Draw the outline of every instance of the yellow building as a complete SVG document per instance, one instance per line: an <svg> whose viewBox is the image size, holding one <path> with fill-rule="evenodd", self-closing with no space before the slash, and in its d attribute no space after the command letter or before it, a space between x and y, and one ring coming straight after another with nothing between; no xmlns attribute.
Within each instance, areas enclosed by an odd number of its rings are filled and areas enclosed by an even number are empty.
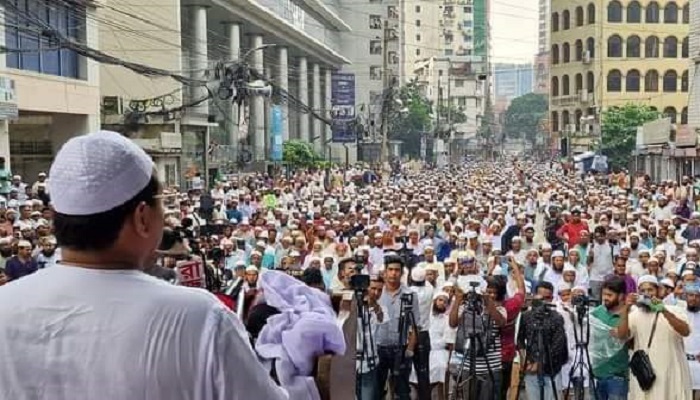
<svg viewBox="0 0 700 400"><path fill-rule="evenodd" d="M674 122L687 123L689 49L689 2L637 0L551 0L550 101L550 125L553 138L570 137L569 149L575 153L586 151L594 139L588 133L594 133L601 112L609 107L630 103L645 103L670 116Z"/></svg>

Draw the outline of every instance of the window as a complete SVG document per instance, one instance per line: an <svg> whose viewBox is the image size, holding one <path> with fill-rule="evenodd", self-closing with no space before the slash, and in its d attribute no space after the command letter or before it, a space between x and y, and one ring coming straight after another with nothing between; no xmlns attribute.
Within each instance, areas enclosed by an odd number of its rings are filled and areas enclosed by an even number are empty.
<svg viewBox="0 0 700 400"><path fill-rule="evenodd" d="M441 70L438 70L438 74L440 77L443 76L443 70L439 69Z"/></svg>
<svg viewBox="0 0 700 400"><path fill-rule="evenodd" d="M659 73L655 70L648 70L645 75L645 92L658 92L659 78Z"/></svg>
<svg viewBox="0 0 700 400"><path fill-rule="evenodd" d="M622 22L622 6L620 2L616 0L612 0L608 5L608 22Z"/></svg>
<svg viewBox="0 0 700 400"><path fill-rule="evenodd" d="M382 53L382 44L381 40L371 40L369 43L369 51L371 55L381 55Z"/></svg>
<svg viewBox="0 0 700 400"><path fill-rule="evenodd" d="M456 79L455 82L455 87L464 87L465 83L465 80L463 79Z"/></svg>
<svg viewBox="0 0 700 400"><path fill-rule="evenodd" d="M381 16L377 15L370 15L369 18L369 28L374 30L378 29L382 29L382 20Z"/></svg>
<svg viewBox="0 0 700 400"><path fill-rule="evenodd" d="M681 57L684 58L688 58L689 56L689 38L686 36L683 40L682 42Z"/></svg>
<svg viewBox="0 0 700 400"><path fill-rule="evenodd" d="M370 80L380 80L382 79L381 66L370 66L369 69L370 76Z"/></svg>
<svg viewBox="0 0 700 400"><path fill-rule="evenodd" d="M654 36L648 36L645 41L645 58L659 58L659 41L658 37Z"/></svg>
<svg viewBox="0 0 700 400"><path fill-rule="evenodd" d="M582 112L580 109L576 109L574 113L574 123L576 126L576 130L579 131L580 131L580 125L582 116Z"/></svg>
<svg viewBox="0 0 700 400"><path fill-rule="evenodd" d="M552 111L551 114L551 128L553 132L558 132L559 130L559 117L557 112L556 111Z"/></svg>
<svg viewBox="0 0 700 400"><path fill-rule="evenodd" d="M569 77L568 75L564 75L562 78L562 95L565 96L569 95L570 93L570 86Z"/></svg>
<svg viewBox="0 0 700 400"><path fill-rule="evenodd" d="M627 38L626 57L631 58L638 58L641 54L640 50L641 40L639 36L633 35Z"/></svg>
<svg viewBox="0 0 700 400"><path fill-rule="evenodd" d="M681 112L681 124L688 124L688 107L684 107Z"/></svg>
<svg viewBox="0 0 700 400"><path fill-rule="evenodd" d="M664 73L663 79L663 92L669 93L673 93L677 91L677 73L673 70L669 70Z"/></svg>
<svg viewBox="0 0 700 400"><path fill-rule="evenodd" d="M575 9L575 16L576 26L579 27L584 25L584 12L583 7L579 6Z"/></svg>
<svg viewBox="0 0 700 400"><path fill-rule="evenodd" d="M556 76L551 78L551 93L552 97L556 97L559 96L559 81L557 77Z"/></svg>
<svg viewBox="0 0 700 400"><path fill-rule="evenodd" d="M415 7L415 11L416 13L420 13L421 12L421 8L420 5L416 5Z"/></svg>
<svg viewBox="0 0 700 400"><path fill-rule="evenodd" d="M576 74L575 79L575 92L576 94L580 93L583 89L583 75L579 73L580 74Z"/></svg>
<svg viewBox="0 0 700 400"><path fill-rule="evenodd" d="M676 123L677 115L676 109L673 107L666 107L663 112L663 116L671 119L671 123Z"/></svg>
<svg viewBox="0 0 700 400"><path fill-rule="evenodd" d="M593 72L589 72L591 71L587 72L587 89L588 93L594 93L595 88L594 85L594 76Z"/></svg>
<svg viewBox="0 0 700 400"><path fill-rule="evenodd" d="M422 26L421 25L421 20L417 19L415 22L415 26L418 27Z"/></svg>
<svg viewBox="0 0 700 400"><path fill-rule="evenodd" d="M562 46L562 61L563 63L567 63L570 62L570 47L569 43L564 43Z"/></svg>
<svg viewBox="0 0 700 400"><path fill-rule="evenodd" d="M562 13L562 20L563 30L567 30L570 29L570 14L568 10L564 10Z"/></svg>
<svg viewBox="0 0 700 400"><path fill-rule="evenodd" d="M631 1L627 7L627 11L626 20L629 23L641 23L641 4L637 1Z"/></svg>
<svg viewBox="0 0 700 400"><path fill-rule="evenodd" d="M446 56L452 56L453 54L453 49L445 49L444 54Z"/></svg>
<svg viewBox="0 0 700 400"><path fill-rule="evenodd" d="M557 45L553 45L552 47L551 56L551 61L552 65L555 65L559 63L559 48Z"/></svg>
<svg viewBox="0 0 700 400"><path fill-rule="evenodd" d="M570 123L569 113L567 110L563 110L565 111L562 111L562 126L565 127Z"/></svg>
<svg viewBox="0 0 700 400"><path fill-rule="evenodd" d="M590 59L594 59L595 51L595 40L591 37L589 37L586 41L586 50L589 54Z"/></svg>
<svg viewBox="0 0 700 400"><path fill-rule="evenodd" d="M596 20L595 10L595 6L593 3L589 3L587 7L587 14L588 24L594 24Z"/></svg>
<svg viewBox="0 0 700 400"><path fill-rule="evenodd" d="M619 70L612 70L608 73L607 80L607 92L621 92L621 78L622 80L621 74Z"/></svg>
<svg viewBox="0 0 700 400"><path fill-rule="evenodd" d="M580 39L575 41L575 60L578 61L582 61L583 53L583 43Z"/></svg>
<svg viewBox="0 0 700 400"><path fill-rule="evenodd" d="M464 8L463 6L463 12L468 14L472 12L472 7L465 6Z"/></svg>
<svg viewBox="0 0 700 400"><path fill-rule="evenodd" d="M417 48L415 54L416 52L416 56L420 56L421 53L420 48Z"/></svg>
<svg viewBox="0 0 700 400"><path fill-rule="evenodd" d="M628 92L640 92L640 74L638 70L631 70L627 72L625 90Z"/></svg>
<svg viewBox="0 0 700 400"><path fill-rule="evenodd" d="M40 20L40 23L58 31L61 35L80 43L86 43L86 21L85 8L74 4L65 5L61 2L53 3L48 8L44 0L14 0L9 2L19 8L20 17L9 7L5 7L5 47L22 50L23 52L7 53L6 58L6 67L77 79L86 79L86 59L73 51L67 49L57 50L48 50L56 47L55 43L49 43L47 38L38 33L37 23L29 23L25 15L29 14L35 19Z"/></svg>
<svg viewBox="0 0 700 400"><path fill-rule="evenodd" d="M688 3L687 3L683 6L682 11L682 23L687 24L689 23L689 14L690 12Z"/></svg>
<svg viewBox="0 0 700 400"><path fill-rule="evenodd" d="M558 13L554 12L556 13L552 13L551 18L551 28L552 32L557 32L559 29L559 17Z"/></svg>
<svg viewBox="0 0 700 400"><path fill-rule="evenodd" d="M416 34L416 41L419 42L421 41L421 36L420 34Z"/></svg>
<svg viewBox="0 0 700 400"><path fill-rule="evenodd" d="M645 19L646 23L658 23L659 21L659 6L657 2L653 1L646 6L645 17Z"/></svg>
<svg viewBox="0 0 700 400"><path fill-rule="evenodd" d="M676 58L677 56L677 39L673 36L669 36L664 40L663 53L663 57L666 58Z"/></svg>
<svg viewBox="0 0 700 400"><path fill-rule="evenodd" d="M612 35L608 40L608 46L607 53L608 57L622 57L622 38L618 35Z"/></svg>
<svg viewBox="0 0 700 400"><path fill-rule="evenodd" d="M671 2L667 3L664 9L664 23L677 23L678 21L678 7L675 2Z"/></svg>
<svg viewBox="0 0 700 400"><path fill-rule="evenodd" d="M689 82L688 83L689 77L689 75L687 70L683 72L681 79L681 91L684 92L688 92Z"/></svg>

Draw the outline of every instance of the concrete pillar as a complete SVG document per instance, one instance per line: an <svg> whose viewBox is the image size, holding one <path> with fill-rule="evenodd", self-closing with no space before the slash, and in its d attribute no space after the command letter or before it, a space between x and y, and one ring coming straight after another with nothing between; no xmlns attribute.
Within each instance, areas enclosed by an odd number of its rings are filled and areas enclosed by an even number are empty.
<svg viewBox="0 0 700 400"><path fill-rule="evenodd" d="M306 57L299 57L299 67L298 71L299 75L299 86L298 88L299 92L298 96L300 103L310 106L308 84L308 66ZM306 113L299 112L299 139L310 142L312 137L309 124L310 116Z"/></svg>
<svg viewBox="0 0 700 400"><path fill-rule="evenodd" d="M285 91L289 91L288 57L288 49L285 47L278 47L278 67L277 76L278 74L277 84L279 88ZM281 107L283 119L282 122L282 135L283 141L289 141L289 121L288 106L286 102L282 102Z"/></svg>
<svg viewBox="0 0 700 400"><path fill-rule="evenodd" d="M317 62L312 65L312 91L313 102L312 106L317 115L321 115L323 110L321 91L320 66ZM313 123L313 129L312 138L314 147L321 155L325 156L325 145L323 141L322 122L318 118L311 116ZM313 140L314 137L318 137L319 139Z"/></svg>
<svg viewBox="0 0 700 400"><path fill-rule="evenodd" d="M332 85L332 68L325 68L325 82L324 111L323 115L326 119L331 120L332 98L332 93L331 89ZM324 123L322 125L324 132L324 143L328 146L330 146L332 142L332 133L331 126Z"/></svg>
<svg viewBox="0 0 700 400"><path fill-rule="evenodd" d="M265 145L266 141L265 122L265 100L263 96L252 96L251 105L251 114L250 123L251 143L255 160L265 160ZM261 73L264 73L264 49L252 51L250 55L252 68ZM263 46L263 37L260 35L252 35L250 39L250 49L256 49Z"/></svg>
<svg viewBox="0 0 700 400"><path fill-rule="evenodd" d="M239 115L238 105L230 101L230 105L226 106L227 117L225 122L226 130L228 136L229 144L233 147L234 151L237 151L240 138L240 134L238 125ZM240 57L241 42L240 39L240 24L226 22L228 23L224 23L229 46L228 59L231 61L238 61Z"/></svg>
<svg viewBox="0 0 700 400"><path fill-rule="evenodd" d="M195 5L189 8L190 16L190 60L191 78L196 79L205 80L205 73L208 67L207 18L208 7ZM204 86L191 86L191 98L193 101L208 97L208 92ZM208 102L205 101L193 108L193 112L197 114L206 121L208 117Z"/></svg>

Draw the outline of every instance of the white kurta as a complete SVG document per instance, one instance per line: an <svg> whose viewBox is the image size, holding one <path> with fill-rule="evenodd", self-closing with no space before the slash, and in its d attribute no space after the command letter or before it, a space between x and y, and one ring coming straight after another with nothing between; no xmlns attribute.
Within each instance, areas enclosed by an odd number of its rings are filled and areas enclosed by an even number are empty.
<svg viewBox="0 0 700 400"><path fill-rule="evenodd" d="M429 361L430 373L430 383L444 383L448 367L449 357L450 352L446 348L448 344L454 344L455 336L455 329L449 327L449 312L437 315L431 312L429 333L431 348ZM410 381L416 383L417 379L414 368L411 373Z"/></svg>
<svg viewBox="0 0 700 400"><path fill-rule="evenodd" d="M634 341L633 351L643 349L647 351L657 377L651 389L646 392L642 392L635 377L630 377L630 390L628 398L636 400L692 400L691 379L683 339L671 326L663 315L659 315L657 326L651 347L647 349L648 343L654 320L654 313L643 311L635 307L629 313L629 325L631 337ZM684 309L674 306L666 306L666 308L681 320L688 322L688 315ZM691 335L693 334L691 325Z"/></svg>
<svg viewBox="0 0 700 400"><path fill-rule="evenodd" d="M212 400L249 399L252 392L260 399L287 399L287 394L272 381L252 350L243 324L212 295L204 290L174 286L134 270L95 270L59 265L23 278L0 288L0 399L42 399L63 400L125 399Z"/></svg>
<svg viewBox="0 0 700 400"><path fill-rule="evenodd" d="M700 355L700 312L689 312L687 313L691 331L692 332L690 336L684 339L685 349L686 354L695 356ZM692 382L692 388L695 390L700 390L700 361L693 360L688 361Z"/></svg>

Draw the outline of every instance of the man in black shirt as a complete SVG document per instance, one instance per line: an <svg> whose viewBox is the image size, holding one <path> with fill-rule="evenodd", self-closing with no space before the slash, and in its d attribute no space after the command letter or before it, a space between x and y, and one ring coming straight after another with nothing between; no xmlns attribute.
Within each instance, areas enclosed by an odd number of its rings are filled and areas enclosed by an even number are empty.
<svg viewBox="0 0 700 400"><path fill-rule="evenodd" d="M523 313L518 334L518 347L520 351L520 359L525 371L525 381L527 397L531 399L539 399L541 391L544 390L544 400L554 400L560 398L561 385L558 381L557 376L568 359L568 349L563 317L555 309L552 303L554 296L554 288L550 282L542 281L536 287L536 304L528 311Z"/></svg>

